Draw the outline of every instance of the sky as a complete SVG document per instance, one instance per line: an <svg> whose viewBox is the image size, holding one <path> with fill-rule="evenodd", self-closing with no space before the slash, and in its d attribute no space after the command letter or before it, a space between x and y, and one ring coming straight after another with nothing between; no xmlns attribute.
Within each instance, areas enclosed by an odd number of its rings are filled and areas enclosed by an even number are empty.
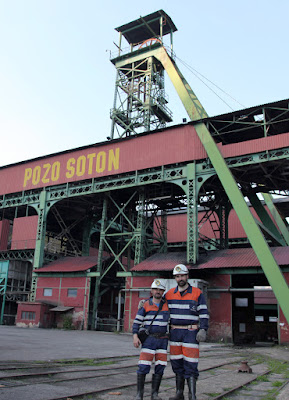
<svg viewBox="0 0 289 400"><path fill-rule="evenodd" d="M111 127L110 110L113 105L116 70L110 60L110 52L115 52L119 37L114 28L161 9L172 18L178 30L174 35L174 48L177 58L177 64L209 115L213 116L253 106L289 98L289 55L288 48L289 26L288 22L289 8L288 0L271 1L267 0L245 0L241 1L223 0L208 0L202 2L191 0L174 0L136 2L128 0L109 0L105 2L97 0L0 0L0 127L1 141L0 166L6 165L103 141L109 136ZM187 114L167 76L165 82L169 100L169 107L173 113L173 124L180 124Z"/></svg>

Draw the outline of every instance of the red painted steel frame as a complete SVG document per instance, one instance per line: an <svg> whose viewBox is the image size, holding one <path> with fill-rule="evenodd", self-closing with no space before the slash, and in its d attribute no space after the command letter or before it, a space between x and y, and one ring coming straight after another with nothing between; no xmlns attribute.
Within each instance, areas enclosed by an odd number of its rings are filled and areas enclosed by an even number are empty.
<svg viewBox="0 0 289 400"><path fill-rule="evenodd" d="M207 155L192 125L185 125L167 129L163 131L103 144L95 145L49 156L5 167L0 170L0 195L18 192L22 191L94 178L100 178L105 176L130 172L159 166L205 159ZM289 147L289 133L282 134L228 145L217 144L224 157L232 157L285 147Z"/></svg>

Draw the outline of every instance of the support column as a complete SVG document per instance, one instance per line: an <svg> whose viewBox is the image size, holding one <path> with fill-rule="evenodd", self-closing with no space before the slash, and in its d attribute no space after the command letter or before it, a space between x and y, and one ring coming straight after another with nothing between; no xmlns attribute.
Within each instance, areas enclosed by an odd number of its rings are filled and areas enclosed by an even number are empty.
<svg viewBox="0 0 289 400"><path fill-rule="evenodd" d="M228 202L225 204L221 204L219 205L218 214L220 225L220 248L223 249L228 248L228 237L229 239L228 230L228 225L229 209Z"/></svg>
<svg viewBox="0 0 289 400"><path fill-rule="evenodd" d="M0 261L0 295L3 296L2 299L2 303L0 313L0 325L4 324L3 323L4 310L5 306L6 293L8 277L9 261Z"/></svg>
<svg viewBox="0 0 289 400"><path fill-rule="evenodd" d="M144 231L144 192L142 189L139 194L139 206L137 218L137 226L135 232L135 250L134 265L138 264L143 260L144 256L143 245L145 232Z"/></svg>
<svg viewBox="0 0 289 400"><path fill-rule="evenodd" d="M161 214L161 229L162 233L163 243L161 250L162 253L166 253L168 249L167 234L167 211L165 210L163 210Z"/></svg>
<svg viewBox="0 0 289 400"><path fill-rule="evenodd" d="M99 246L98 256L97 271L100 276L95 277L95 287L93 303L92 324L92 329L96 329L97 325L98 300L99 298L99 291L101 279L102 267L102 262L104 246L105 232L106 225L107 219L107 208L108 200L107 196L105 196L103 202L102 216L100 237Z"/></svg>
<svg viewBox="0 0 289 400"><path fill-rule="evenodd" d="M44 189L40 194L39 203L39 208L37 209L38 213L38 221L36 241L35 248L34 260L33 269L38 269L43 265L44 257L45 239L48 208L46 202L47 197L47 193ZM29 301L35 301L36 294L37 280L37 275L34 273L32 273L31 290L29 297Z"/></svg>
<svg viewBox="0 0 289 400"><path fill-rule="evenodd" d="M196 167L195 162L187 165L187 181L186 185L185 190L187 197L187 262L189 263L196 264L198 257L198 216L197 207L198 199L196 177Z"/></svg>

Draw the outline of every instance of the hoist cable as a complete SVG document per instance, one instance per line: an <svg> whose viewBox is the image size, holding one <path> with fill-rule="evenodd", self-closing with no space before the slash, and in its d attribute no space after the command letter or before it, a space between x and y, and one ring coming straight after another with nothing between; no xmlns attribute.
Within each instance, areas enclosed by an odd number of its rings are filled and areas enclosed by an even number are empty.
<svg viewBox="0 0 289 400"><path fill-rule="evenodd" d="M176 57L180 63L182 63L185 67L189 69L191 73L193 73L196 77L198 79L210 90L223 102L233 111L235 110L220 96L202 79L201 80L200 76L213 85L219 90L229 97L234 101L239 104L242 108L246 108L246 107L233 97L213 82L207 78L202 74L185 62L178 57L176 55Z"/></svg>

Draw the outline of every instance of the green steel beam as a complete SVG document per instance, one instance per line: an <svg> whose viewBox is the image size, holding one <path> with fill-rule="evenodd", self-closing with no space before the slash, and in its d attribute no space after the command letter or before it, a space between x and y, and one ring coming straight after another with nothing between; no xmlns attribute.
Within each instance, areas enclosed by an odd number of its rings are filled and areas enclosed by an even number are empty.
<svg viewBox="0 0 289 400"><path fill-rule="evenodd" d="M219 207L217 211L220 224L220 249L224 249L228 247L229 240L228 223L230 208L230 204L228 200L226 199L227 201L224 203L220 203Z"/></svg>
<svg viewBox="0 0 289 400"><path fill-rule="evenodd" d="M47 205L47 193L45 189L40 193L39 203L38 216L38 222L36 238L34 258L33 268L36 269L40 268L43 264L44 258L45 236L46 230L47 215L49 208ZM37 275L34 273L32 273L31 287L31 291L29 297L29 301L35 301L36 295L37 279Z"/></svg>
<svg viewBox="0 0 289 400"><path fill-rule="evenodd" d="M92 329L96 328L97 317L98 307L98 303L100 284L100 276L102 272L102 266L103 254L104 246L105 232L107 217L107 210L108 200L106 195L103 200L102 216L101 225L100 237L99 244L98 258L97 271L100 275L95 278L95 290L93 299L92 322Z"/></svg>
<svg viewBox="0 0 289 400"><path fill-rule="evenodd" d="M144 256L144 248L143 244L145 235L144 228L144 205L145 197L144 192L142 189L139 194L139 207L137 215L137 226L134 231L135 235L135 251L134 264L136 265L140 263L143 260Z"/></svg>
<svg viewBox="0 0 289 400"><path fill-rule="evenodd" d="M187 195L187 262L195 264L198 259L198 209L197 211L198 197L197 185L196 174L196 167L195 163L187 164L187 177L185 191Z"/></svg>
<svg viewBox="0 0 289 400"><path fill-rule="evenodd" d="M116 276L119 277L129 277L133 276L132 272L125 272L119 271L121 272L117 272Z"/></svg>
<svg viewBox="0 0 289 400"><path fill-rule="evenodd" d="M136 171L124 174L115 178L111 176L105 177L97 180L93 178L85 183L81 182L73 182L62 185L57 185L46 188L48 199L46 200L56 202L62 199L84 196L95 193L104 193L110 191L139 186L149 185L153 183L166 182L173 182L177 179L186 177L184 173L186 166L175 166L171 167L162 166L154 168L154 172L150 171ZM284 159L289 159L289 148L284 148L267 151L241 156L226 158L226 163L229 168L234 168ZM29 205L37 210L39 203L40 194L38 190L33 194L28 191L20 193L9 194L9 196L3 195L0 201L0 209L9 208L13 208L18 206ZM201 176L207 173L215 173L213 166L209 160L202 160L197 162L196 166L197 176Z"/></svg>
<svg viewBox="0 0 289 400"><path fill-rule="evenodd" d="M289 237L288 224L284 222L277 209L273 201L273 198L271 194L267 193L262 193L262 195L266 204L274 219L288 247L289 245Z"/></svg>
<svg viewBox="0 0 289 400"><path fill-rule="evenodd" d="M227 195L231 202L261 265L264 272L270 284L289 324L289 308L288 304L289 292L288 284L283 276L278 264L274 258L266 241L260 229L256 223L230 170L205 124L200 120L208 116L187 82L180 73L172 59L169 56L164 48L155 51L155 57L160 60L167 72L191 120L196 122L194 127L220 180Z"/></svg>
<svg viewBox="0 0 289 400"><path fill-rule="evenodd" d="M9 261L0 261L0 296L2 296L2 303L0 313L0 325L4 324L3 323L3 320L5 304L6 293L8 277Z"/></svg>
<svg viewBox="0 0 289 400"><path fill-rule="evenodd" d="M260 219L265 228L266 228L266 232L270 234L281 246L285 246L286 244L275 225L258 197L256 193L248 193L247 196L250 202Z"/></svg>
<svg viewBox="0 0 289 400"><path fill-rule="evenodd" d="M47 194L46 190L43 190L40 195L40 198L38 214L38 222L36 239L34 259L34 269L36 269L42 266L43 265L44 257L45 237L46 229L47 215L48 211L47 202Z"/></svg>
<svg viewBox="0 0 289 400"><path fill-rule="evenodd" d="M76 273L70 272L40 272L39 275L37 271L34 273L39 277L99 277L100 275L100 273L96 272L74 272Z"/></svg>
<svg viewBox="0 0 289 400"><path fill-rule="evenodd" d="M259 274L264 273L262 267L243 268L239 267L241 268L227 268L221 269L223 268L217 269L215 269L214 272L215 274L219 274L223 275L224 274L233 275L244 274ZM289 267L282 267L281 269L283 273L288 272L289 272Z"/></svg>
<svg viewBox="0 0 289 400"><path fill-rule="evenodd" d="M33 262L34 254L34 249L24 249L22 250L6 250L0 251L0 260L24 260L28 261Z"/></svg>

